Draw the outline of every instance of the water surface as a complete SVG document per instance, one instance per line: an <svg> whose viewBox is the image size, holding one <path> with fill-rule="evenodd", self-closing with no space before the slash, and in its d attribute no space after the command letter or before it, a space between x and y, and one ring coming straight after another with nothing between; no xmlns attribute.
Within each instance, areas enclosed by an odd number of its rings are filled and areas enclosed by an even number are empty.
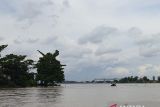
<svg viewBox="0 0 160 107"><path fill-rule="evenodd" d="M64 85L64 84L60 87L39 88L16 88L4 89L0 89L0 107L109 107L109 105L114 104L122 105L126 104L131 105L143 105L146 107L160 107L160 84L118 84L117 87L112 87L108 84L68 84Z"/></svg>

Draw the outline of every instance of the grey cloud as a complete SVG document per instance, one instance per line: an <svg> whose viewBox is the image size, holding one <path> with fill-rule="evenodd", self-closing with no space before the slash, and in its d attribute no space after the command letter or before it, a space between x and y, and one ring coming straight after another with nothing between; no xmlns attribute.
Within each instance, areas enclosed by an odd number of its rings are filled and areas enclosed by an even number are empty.
<svg viewBox="0 0 160 107"><path fill-rule="evenodd" d="M14 5L9 3L10 0L0 0L0 9L2 13L14 12L15 11L13 7L13 6Z"/></svg>
<svg viewBox="0 0 160 107"><path fill-rule="evenodd" d="M122 64L117 57L109 58L100 57L100 59L96 61L100 62L100 63L105 69L109 67L115 67L121 65L122 65Z"/></svg>
<svg viewBox="0 0 160 107"><path fill-rule="evenodd" d="M115 78L120 78L125 77L130 75L129 69L125 67L117 66L115 67L110 67L106 68L106 69L103 74L105 76L103 77L112 78L110 77Z"/></svg>
<svg viewBox="0 0 160 107"><path fill-rule="evenodd" d="M21 44L23 42L17 39L16 39L12 41L16 44Z"/></svg>
<svg viewBox="0 0 160 107"><path fill-rule="evenodd" d="M79 41L80 44L84 44L89 42L92 43L96 43L94 44L100 43L110 35L115 34L117 31L117 29L115 28L103 26L100 26L96 28L84 37L80 38Z"/></svg>
<svg viewBox="0 0 160 107"><path fill-rule="evenodd" d="M142 38L139 40L137 40L137 44L141 46L148 45L152 45L154 42L154 40L150 38Z"/></svg>
<svg viewBox="0 0 160 107"><path fill-rule="evenodd" d="M17 11L18 16L19 20L31 19L35 18L39 15L43 13L42 12L40 9L40 5L38 5L32 2L27 2L23 7L22 9L21 7L21 11Z"/></svg>
<svg viewBox="0 0 160 107"><path fill-rule="evenodd" d="M32 38L29 39L25 42L30 43L35 43L39 41L39 39L30 39Z"/></svg>
<svg viewBox="0 0 160 107"><path fill-rule="evenodd" d="M81 49L77 49L73 48L75 49L71 48L73 49L68 49L68 50L62 57L65 59L69 59L67 58L72 59L76 59L77 61L77 59L85 57L87 55L88 55L92 54L92 50L88 49L84 49L80 48Z"/></svg>
<svg viewBox="0 0 160 107"><path fill-rule="evenodd" d="M56 4L52 1L54 0L47 0L42 4L47 5L54 5Z"/></svg>
<svg viewBox="0 0 160 107"><path fill-rule="evenodd" d="M155 47L145 46L146 47L141 47L140 50L140 55L146 57L151 57L155 56L160 55L160 48L159 47Z"/></svg>
<svg viewBox="0 0 160 107"><path fill-rule="evenodd" d="M11 0L13 1L8 0L2 1L4 0L0 0L1 4L2 6L3 4L3 11L5 11L7 15L8 14L12 15L14 16L21 20L24 19L31 19L36 17L37 15L41 14L41 9L40 11L41 4L40 6L41 2L34 2L30 0L28 2L27 0L21 1Z"/></svg>
<svg viewBox="0 0 160 107"><path fill-rule="evenodd" d="M77 70L77 68L73 69L75 71L71 73L67 73L66 76L66 78L72 80L79 80L77 81L86 80L92 80L96 78L100 77L100 73L97 73L97 71L103 71L104 69L100 67L102 66L95 65L89 64L91 65L85 64L87 65L82 65L80 64L78 68Z"/></svg>
<svg viewBox="0 0 160 107"><path fill-rule="evenodd" d="M95 78L104 78L104 75L102 75L103 71L104 71L108 68L111 67L115 67L119 65L118 59L114 58L111 58L107 59L94 57L88 56L89 57L81 58L82 59L76 58L78 59L74 61L72 60L74 62L70 63L69 64L69 65L73 65L74 67L73 66L72 70L75 71L70 74L70 78L72 78L74 80L79 80L86 79L91 80ZM109 75L111 73L107 72L105 73ZM76 75L74 77L74 74L78 74Z"/></svg>
<svg viewBox="0 0 160 107"><path fill-rule="evenodd" d="M0 37L0 41L3 41L4 39L4 37Z"/></svg>
<svg viewBox="0 0 160 107"><path fill-rule="evenodd" d="M1 12L4 16L6 14L11 16L16 19L16 20L20 22L24 21L27 22L27 26L29 23L29 26L33 24L33 23L39 19L46 17L44 18L50 18L51 15L52 17L53 21L54 20L58 19L56 18L58 17L54 17L54 16L58 16L60 11L59 8L63 8L64 7L59 7L56 5L55 5L54 1L48 0L19 0L21 1L13 0L0 0L0 14ZM63 3L65 3L65 5L67 5L67 1ZM27 27L23 27L21 28L25 28ZM53 16L54 18L53 20ZM42 17L39 17L40 16Z"/></svg>
<svg viewBox="0 0 160 107"><path fill-rule="evenodd" d="M68 0L64 0L63 3L64 6L68 8L70 7L70 4Z"/></svg>
<svg viewBox="0 0 160 107"><path fill-rule="evenodd" d="M119 3L116 4L109 1L103 0L100 4L96 2L92 3L85 0L81 1L81 0L76 1L74 0L0 0L0 8L1 22L7 30L3 30L3 25L1 31L1 35L6 34L4 42L8 42L10 48L8 49L12 54L12 50L18 54L26 54L30 56L34 59L38 60L39 54L36 50L38 49L45 53L49 52L53 52L57 48L60 52L59 58L63 63L67 65L65 70L67 70L65 73L71 72L69 77L67 74L66 76L75 80L79 79L80 80L92 79L95 77L100 77L104 70L108 70L105 73L109 76L116 75L116 73L112 73L114 69L108 69L107 68L125 67L125 68L129 69L135 68L141 64L146 63L147 61L153 64L159 63L160 48L160 35L156 36L151 36L145 37L143 33L139 28L135 27L125 30L129 26L135 25L143 28L143 30L151 28L151 30L144 33L155 31L159 31L157 26L151 26L155 23L158 24L158 18L155 18L154 22L150 26L146 26L148 21L151 21L148 16L148 19L144 20L142 15L138 16L131 17L125 13L126 20L123 19L122 14L117 14L119 11ZM120 7L122 6L129 3L120 3ZM102 23L109 25L96 26ZM116 27L107 27L111 25L112 26L118 26ZM57 25L53 28L52 24ZM86 33L89 29L91 32ZM22 25L24 29L20 28ZM82 9L78 8L82 6ZM108 11L107 8L111 8ZM17 35L23 35L18 37ZM95 27L95 29L91 28Z"/></svg>
<svg viewBox="0 0 160 107"><path fill-rule="evenodd" d="M137 43L139 46L140 55L146 57L151 57L155 56L160 55L160 34L155 34L157 35L149 35L145 37L144 36L141 38L137 40Z"/></svg>
<svg viewBox="0 0 160 107"><path fill-rule="evenodd" d="M22 39L18 38L12 41L16 44L28 43L31 44L36 43L40 40L39 39L35 39L31 38L27 39Z"/></svg>
<svg viewBox="0 0 160 107"><path fill-rule="evenodd" d="M139 51L139 55L145 57L154 57L158 55L160 55L160 34L152 34L144 35L142 31L138 28L134 28L136 27L129 29L128 32L129 35L127 36L132 35L132 37L134 37L135 42L138 47Z"/></svg>
<svg viewBox="0 0 160 107"><path fill-rule="evenodd" d="M96 49L98 50L94 53L99 56L100 55L109 54L113 54L118 53L122 51L121 49L109 48L110 49L102 48L98 48L100 49Z"/></svg>
<svg viewBox="0 0 160 107"><path fill-rule="evenodd" d="M160 34L157 34L153 35L147 35L142 37L138 40L137 41L138 44L141 45L156 45L160 43Z"/></svg>
<svg viewBox="0 0 160 107"><path fill-rule="evenodd" d="M127 31L128 33L128 35L135 36L136 37L143 34L143 32L141 31L142 30L136 27L133 27L131 28Z"/></svg>
<svg viewBox="0 0 160 107"><path fill-rule="evenodd" d="M43 44L47 45L48 44L52 44L56 42L58 38L58 36L52 36L50 37L46 37L48 38L44 39Z"/></svg>

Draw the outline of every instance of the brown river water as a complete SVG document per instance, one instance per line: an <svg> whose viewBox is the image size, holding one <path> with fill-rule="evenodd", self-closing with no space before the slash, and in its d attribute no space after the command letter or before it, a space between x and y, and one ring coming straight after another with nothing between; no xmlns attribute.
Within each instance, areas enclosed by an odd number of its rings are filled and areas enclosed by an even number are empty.
<svg viewBox="0 0 160 107"><path fill-rule="evenodd" d="M110 84L61 84L63 85L59 87L55 87L41 88L40 87L34 88L11 88L7 89L3 88L0 89L0 107L109 107L113 104L117 104L117 107L119 107L122 105L132 105L132 107L136 106L137 105L141 105L141 107L160 107L160 84L119 84L118 83L116 87L111 87Z"/></svg>

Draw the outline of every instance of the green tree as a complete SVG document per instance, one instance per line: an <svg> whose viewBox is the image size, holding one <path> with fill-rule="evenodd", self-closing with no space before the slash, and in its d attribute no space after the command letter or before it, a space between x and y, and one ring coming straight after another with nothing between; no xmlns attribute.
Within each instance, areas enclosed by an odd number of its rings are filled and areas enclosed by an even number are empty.
<svg viewBox="0 0 160 107"><path fill-rule="evenodd" d="M59 55L59 51L57 49L53 54L51 53L43 54L43 53L39 51L39 52L42 56L41 58L40 56L38 63L36 64L37 70L37 80L40 81L40 85L45 86L51 85L55 85L55 83L60 83L64 81L64 73L63 69L65 69L62 67L66 65L61 65L60 61L59 61L55 58Z"/></svg>
<svg viewBox="0 0 160 107"><path fill-rule="evenodd" d="M8 45L1 45L0 48L0 52L5 49Z"/></svg>
<svg viewBox="0 0 160 107"><path fill-rule="evenodd" d="M160 76L158 76L158 82L160 82Z"/></svg>
<svg viewBox="0 0 160 107"><path fill-rule="evenodd" d="M26 56L24 55L19 55L9 54L11 55L6 55L6 56L0 59L1 66L2 72L4 75L4 76L7 80L8 85L12 85L11 84L15 86L19 86L23 87L28 86L31 84L30 82L32 78L31 77L29 71L30 70L32 65L33 65L33 60L26 60Z"/></svg>
<svg viewBox="0 0 160 107"><path fill-rule="evenodd" d="M134 82L137 82L138 80L138 76L135 76L133 79Z"/></svg>
<svg viewBox="0 0 160 107"><path fill-rule="evenodd" d="M125 77L121 79L120 78L119 83L128 83L129 81L128 82L128 77Z"/></svg>
<svg viewBox="0 0 160 107"><path fill-rule="evenodd" d="M148 76L145 76L142 78L144 83L151 81L146 77Z"/></svg>
<svg viewBox="0 0 160 107"><path fill-rule="evenodd" d="M1 59L0 61L0 86L3 85L5 85L7 83L6 78L3 72L2 73L2 68ZM8 45L1 45L0 48L0 52L5 49ZM1 58L1 53L0 55L0 60Z"/></svg>

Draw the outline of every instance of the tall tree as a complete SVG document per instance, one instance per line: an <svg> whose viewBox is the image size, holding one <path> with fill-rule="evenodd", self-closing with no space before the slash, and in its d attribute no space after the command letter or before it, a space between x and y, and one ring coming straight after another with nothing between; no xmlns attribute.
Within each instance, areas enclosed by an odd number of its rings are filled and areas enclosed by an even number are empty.
<svg viewBox="0 0 160 107"><path fill-rule="evenodd" d="M0 56L0 85L2 85L6 84L6 78L3 72L2 71L1 56L1 53ZM5 49L8 45L1 45L0 48L0 52Z"/></svg>
<svg viewBox="0 0 160 107"><path fill-rule="evenodd" d="M64 81L64 73L63 69L65 69L62 67L66 65L62 65L56 58L59 54L59 51L57 50L52 54L53 53L49 53L45 54L41 52L38 49L38 51L42 56L41 58L40 56L38 63L36 64L38 76L37 74L37 80L41 81L40 82L40 85L46 86L51 85L55 85L55 83L60 83Z"/></svg>
<svg viewBox="0 0 160 107"><path fill-rule="evenodd" d="M31 84L30 81L32 79L29 73L30 66L31 67L33 64L33 60L26 60L26 56L24 55L17 55L11 54L9 55L4 56L6 57L1 58L1 68L4 75L7 80L9 85L11 84L15 86L19 86L23 87L28 86Z"/></svg>

